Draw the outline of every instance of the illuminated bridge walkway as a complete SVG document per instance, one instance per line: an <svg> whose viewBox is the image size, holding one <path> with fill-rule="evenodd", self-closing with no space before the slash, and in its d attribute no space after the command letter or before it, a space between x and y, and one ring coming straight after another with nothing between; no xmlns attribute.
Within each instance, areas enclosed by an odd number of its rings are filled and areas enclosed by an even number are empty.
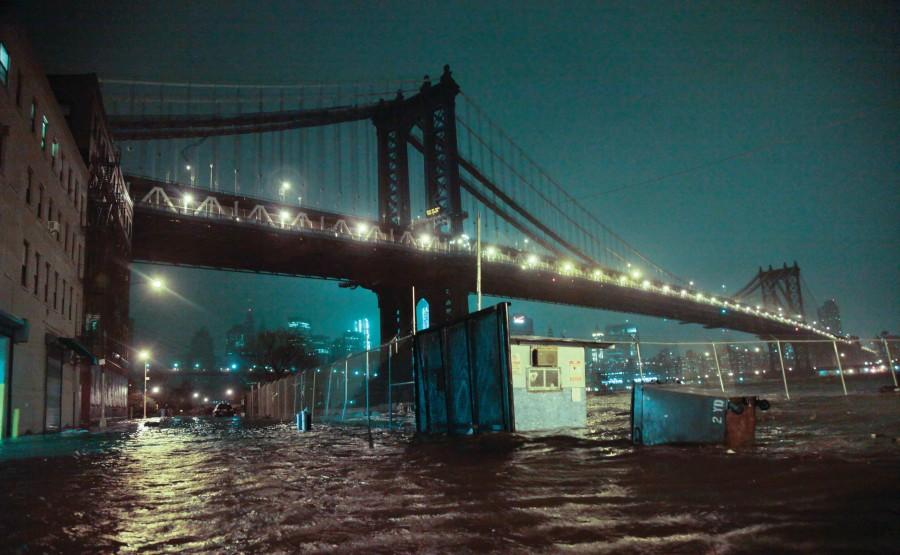
<svg viewBox="0 0 900 555"><path fill-rule="evenodd" d="M410 331L413 300L427 299L433 323L447 322L465 313L476 282L476 215L480 216L483 250L483 292L490 295L614 310L743 331L768 339L833 339L832 335L803 320L798 268L761 274L733 299L711 296L653 262L608 227L533 160L461 90L446 66L439 79L284 85L223 85L105 81L102 87L135 204L133 258L143 261L336 279L374 291L379 298L382 337L402 336ZM748 299L757 289L763 294L758 303Z"/></svg>
<svg viewBox="0 0 900 555"><path fill-rule="evenodd" d="M399 280L420 285L421 296L428 298L430 283L445 283L449 275L455 284L469 292L474 291L476 270L475 240L467 235L447 238L424 232L417 234L407 230L399 234L379 228L378 221L276 203L272 201L204 190L128 175L135 198L134 258L142 261L345 280L376 291ZM483 243L482 288L487 295L559 303L648 315L752 333L764 338L833 338L830 334L815 329L812 325L735 301L634 274L589 266L502 245Z"/></svg>

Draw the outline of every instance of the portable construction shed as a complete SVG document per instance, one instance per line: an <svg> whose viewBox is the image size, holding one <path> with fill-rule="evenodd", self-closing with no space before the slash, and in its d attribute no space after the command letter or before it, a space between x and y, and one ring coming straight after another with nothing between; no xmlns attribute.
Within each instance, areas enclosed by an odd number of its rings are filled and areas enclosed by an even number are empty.
<svg viewBox="0 0 900 555"><path fill-rule="evenodd" d="M417 431L427 434L467 435L493 431L527 431L586 426L585 374L584 347L605 348L612 344L578 340L535 337L509 337L508 303L501 303L446 325L425 330L415 336L415 366Z"/></svg>

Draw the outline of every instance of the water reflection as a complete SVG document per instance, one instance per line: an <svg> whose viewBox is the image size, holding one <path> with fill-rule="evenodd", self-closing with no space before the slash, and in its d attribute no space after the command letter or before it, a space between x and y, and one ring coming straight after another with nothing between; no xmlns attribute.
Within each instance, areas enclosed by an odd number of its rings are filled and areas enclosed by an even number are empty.
<svg viewBox="0 0 900 555"><path fill-rule="evenodd" d="M803 400L776 405L761 417L758 446L733 454L720 447L636 449L628 443L628 397L592 399L588 428L573 434L494 435L463 439L416 439L407 434L376 429L374 447L369 448L365 429L319 426L303 435L287 424L246 423L239 419L175 418L150 427L99 434L73 434L2 444L0 455L5 510L0 515L0 531L7 540L4 551L278 552L517 551L648 552L749 550L882 549L890 547L890 535L869 533L875 527L889 531L900 494L896 472L900 415L895 397Z"/></svg>

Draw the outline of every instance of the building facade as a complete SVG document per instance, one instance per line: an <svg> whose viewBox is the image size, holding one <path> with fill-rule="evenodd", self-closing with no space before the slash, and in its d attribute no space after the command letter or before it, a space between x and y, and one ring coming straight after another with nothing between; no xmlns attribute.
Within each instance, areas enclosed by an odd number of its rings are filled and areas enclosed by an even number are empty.
<svg viewBox="0 0 900 555"><path fill-rule="evenodd" d="M56 431L79 424L81 409L81 373L93 363L91 353L78 341L84 312L83 283L86 238L84 231L89 173L50 85L20 28L0 23L0 434L4 437Z"/></svg>
<svg viewBox="0 0 900 555"><path fill-rule="evenodd" d="M825 301L821 307L817 310L819 322L829 331L838 335L843 335L842 325L840 311L839 307L834 299L830 299Z"/></svg>
<svg viewBox="0 0 900 555"><path fill-rule="evenodd" d="M82 424L97 422L101 417L100 386L108 390L103 412L106 417L125 417L127 409L126 401L131 354L131 326L129 316L131 237L133 207L119 162L119 154L115 147L108 127L98 79L94 74L50 76L49 82L63 111L80 155L88 169L87 202L84 219L86 248L84 258L84 310L85 316L83 341L99 361L99 366L82 375Z"/></svg>

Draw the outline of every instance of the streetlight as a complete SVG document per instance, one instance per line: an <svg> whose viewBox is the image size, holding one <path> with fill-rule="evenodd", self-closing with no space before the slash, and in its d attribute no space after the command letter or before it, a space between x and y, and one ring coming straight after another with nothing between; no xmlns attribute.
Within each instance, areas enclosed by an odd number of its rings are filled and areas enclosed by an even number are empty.
<svg viewBox="0 0 900 555"><path fill-rule="evenodd" d="M288 181L284 181L281 183L280 194L282 204L284 204L287 191L290 190L291 186L289 182Z"/></svg>
<svg viewBox="0 0 900 555"><path fill-rule="evenodd" d="M150 352L147 350L141 350L138 354L138 359L144 361L144 377L143 400L143 418L147 419L147 383L149 379L148 375L150 362Z"/></svg>
<svg viewBox="0 0 900 555"><path fill-rule="evenodd" d="M156 291L160 291L164 289L165 283L163 279L159 277L153 277L150 281L150 285L152 289Z"/></svg>
<svg viewBox="0 0 900 555"><path fill-rule="evenodd" d="M226 390L226 396L231 397L233 393L233 390L229 388L229 389Z"/></svg>
<svg viewBox="0 0 900 555"><path fill-rule="evenodd" d="M193 392L193 398L199 398L199 393L195 392L194 394Z"/></svg>
<svg viewBox="0 0 900 555"><path fill-rule="evenodd" d="M158 386L154 386L152 389L152 393L157 394L160 392L160 387Z"/></svg>

